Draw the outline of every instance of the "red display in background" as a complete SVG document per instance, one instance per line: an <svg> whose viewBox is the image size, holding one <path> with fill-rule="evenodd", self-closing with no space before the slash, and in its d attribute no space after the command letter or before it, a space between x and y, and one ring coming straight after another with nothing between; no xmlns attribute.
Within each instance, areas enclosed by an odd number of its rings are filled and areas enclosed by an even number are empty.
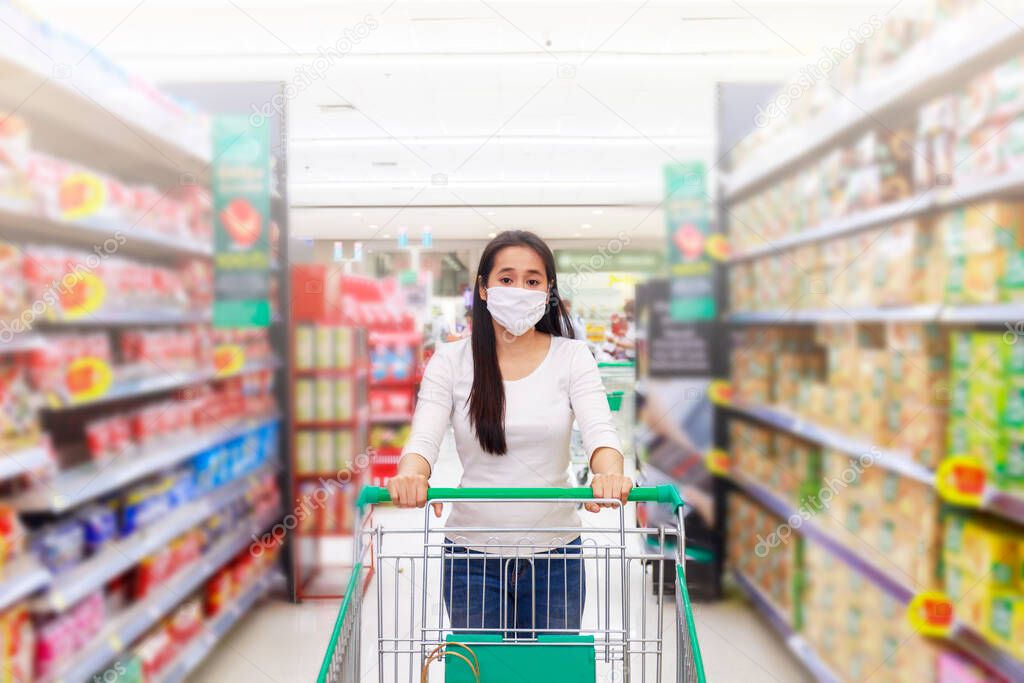
<svg viewBox="0 0 1024 683"><path fill-rule="evenodd" d="M397 282L392 278L376 279L359 276L339 274L336 269L325 264L302 264L292 266L293 319L297 322L313 322L354 326L371 330L416 331L416 319L412 313L402 309L399 303Z"/></svg>

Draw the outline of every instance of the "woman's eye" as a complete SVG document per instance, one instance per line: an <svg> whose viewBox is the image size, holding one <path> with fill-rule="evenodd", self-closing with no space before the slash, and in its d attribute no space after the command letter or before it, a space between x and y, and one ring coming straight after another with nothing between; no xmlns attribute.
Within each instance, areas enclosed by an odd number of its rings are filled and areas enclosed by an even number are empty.
<svg viewBox="0 0 1024 683"><path fill-rule="evenodd" d="M530 280L526 283L531 287L537 287L541 284L539 280Z"/></svg>
<svg viewBox="0 0 1024 683"><path fill-rule="evenodd" d="M509 285L512 283L512 279L508 277L504 277L499 279L500 284Z"/></svg>

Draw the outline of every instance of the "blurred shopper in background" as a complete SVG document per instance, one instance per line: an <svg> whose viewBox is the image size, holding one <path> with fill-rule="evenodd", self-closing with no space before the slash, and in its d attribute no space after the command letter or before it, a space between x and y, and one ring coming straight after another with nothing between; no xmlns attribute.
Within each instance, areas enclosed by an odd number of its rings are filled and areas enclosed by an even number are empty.
<svg viewBox="0 0 1024 683"><path fill-rule="evenodd" d="M565 298L563 302L568 318L572 326L573 337L578 340L583 341L587 341L586 324L582 317L574 310L571 299Z"/></svg>

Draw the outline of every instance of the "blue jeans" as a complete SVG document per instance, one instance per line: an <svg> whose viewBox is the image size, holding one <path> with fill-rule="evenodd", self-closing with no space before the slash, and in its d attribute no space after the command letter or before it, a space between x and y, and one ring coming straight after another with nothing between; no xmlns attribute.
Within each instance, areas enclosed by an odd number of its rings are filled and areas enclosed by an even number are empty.
<svg viewBox="0 0 1024 683"><path fill-rule="evenodd" d="M534 638L535 631L571 633L579 631L586 594L585 573L580 541L578 537L566 546L547 553L521 557L498 557L452 545L445 550L443 581L444 600L453 631L472 629L505 634L505 637Z"/></svg>

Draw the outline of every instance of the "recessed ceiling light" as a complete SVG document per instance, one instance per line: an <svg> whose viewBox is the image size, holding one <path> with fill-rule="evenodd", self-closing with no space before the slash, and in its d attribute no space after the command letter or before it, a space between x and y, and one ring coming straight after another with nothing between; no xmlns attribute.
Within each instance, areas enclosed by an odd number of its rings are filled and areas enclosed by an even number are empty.
<svg viewBox="0 0 1024 683"><path fill-rule="evenodd" d="M356 107L350 103L346 102L341 102L337 103L327 103L318 105L319 109L324 112L332 112L355 111Z"/></svg>
<svg viewBox="0 0 1024 683"><path fill-rule="evenodd" d="M581 226L581 228L586 229L588 229L592 227L592 225L588 223L583 223Z"/></svg>
<svg viewBox="0 0 1024 683"><path fill-rule="evenodd" d="M487 234L488 238L494 238L496 237L496 233L495 232L491 232Z"/></svg>
<svg viewBox="0 0 1024 683"><path fill-rule="evenodd" d="M376 224L372 224L368 226L371 229L377 229L378 227L378 225Z"/></svg>
<svg viewBox="0 0 1024 683"><path fill-rule="evenodd" d="M354 217L358 217L362 216L361 212L355 211L356 212L352 212L352 216Z"/></svg>
<svg viewBox="0 0 1024 683"><path fill-rule="evenodd" d="M390 234L389 233L385 233L381 235L381 238L385 239L389 239L390 238Z"/></svg>
<svg viewBox="0 0 1024 683"><path fill-rule="evenodd" d="M601 209L596 209L591 212L595 215L599 215L603 214L603 210Z"/></svg>
<svg viewBox="0 0 1024 683"><path fill-rule="evenodd" d="M488 211L487 214L488 216L492 216L496 215L496 212L492 210L493 211Z"/></svg>
<svg viewBox="0 0 1024 683"><path fill-rule="evenodd" d="M578 238L582 236L582 233L578 232L574 232L572 236L575 238Z"/></svg>

